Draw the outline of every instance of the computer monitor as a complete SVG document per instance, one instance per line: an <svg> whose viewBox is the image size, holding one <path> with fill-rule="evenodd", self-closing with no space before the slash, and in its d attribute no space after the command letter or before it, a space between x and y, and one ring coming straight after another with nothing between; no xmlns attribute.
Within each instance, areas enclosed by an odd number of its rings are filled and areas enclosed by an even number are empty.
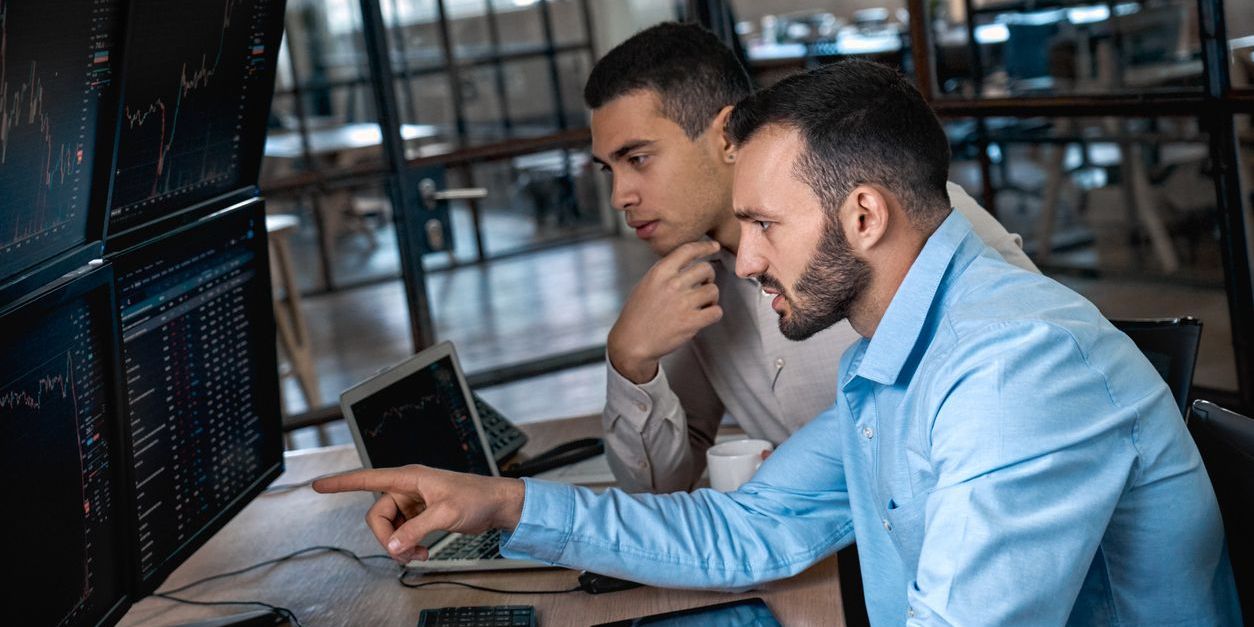
<svg viewBox="0 0 1254 627"><path fill-rule="evenodd" d="M117 59L115 40L120 37L121 15L120 0L95 0L35 2L0 0L0 123L0 262L0 285L30 268L78 246L101 240L117 109L113 69Z"/></svg>
<svg viewBox="0 0 1254 627"><path fill-rule="evenodd" d="M114 372L117 365L110 268L103 266L35 295L0 314L0 403L0 482L4 483L5 509L0 545L7 570L3 614L15 623L35 625L112 625L126 612L129 556L120 427Z"/></svg>
<svg viewBox="0 0 1254 627"><path fill-rule="evenodd" d="M121 325L122 371L127 414L128 456L134 500L131 527L137 549L134 565L136 595L151 593L180 564L281 473L283 465L274 320L272 310L263 201L256 198L115 256L115 289Z"/></svg>
<svg viewBox="0 0 1254 627"><path fill-rule="evenodd" d="M283 23L285 0L131 0L122 108L108 229L110 237L176 213L194 211L194 206L256 183L262 156ZM166 224L178 227L178 220Z"/></svg>

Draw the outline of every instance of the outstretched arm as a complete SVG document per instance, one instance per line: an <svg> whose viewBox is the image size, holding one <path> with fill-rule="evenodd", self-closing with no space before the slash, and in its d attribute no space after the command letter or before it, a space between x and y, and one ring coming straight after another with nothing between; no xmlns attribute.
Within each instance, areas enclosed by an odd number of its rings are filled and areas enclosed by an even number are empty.
<svg viewBox="0 0 1254 627"><path fill-rule="evenodd" d="M766 461L753 480L736 492L725 494L708 490L667 495L632 495L615 489L599 494L586 489L535 480L520 481L460 474L413 466L400 469L359 471L315 482L317 491L371 490L385 492L366 517L377 538L398 560L427 557L420 540L435 529L477 534L493 527L513 531L501 548L507 555L534 559L670 587L739 587L792 575L852 541L853 533L835 413L831 410L808 424Z"/></svg>

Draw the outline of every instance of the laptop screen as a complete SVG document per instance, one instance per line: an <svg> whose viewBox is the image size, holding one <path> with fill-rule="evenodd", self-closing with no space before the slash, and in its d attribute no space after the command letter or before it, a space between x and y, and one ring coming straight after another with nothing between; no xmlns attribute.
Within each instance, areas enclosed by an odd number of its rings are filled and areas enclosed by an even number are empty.
<svg viewBox="0 0 1254 627"><path fill-rule="evenodd" d="M369 455L371 466L377 468L402 466L416 463L449 470L492 476L491 467L450 356L446 356L351 405L362 443Z"/></svg>

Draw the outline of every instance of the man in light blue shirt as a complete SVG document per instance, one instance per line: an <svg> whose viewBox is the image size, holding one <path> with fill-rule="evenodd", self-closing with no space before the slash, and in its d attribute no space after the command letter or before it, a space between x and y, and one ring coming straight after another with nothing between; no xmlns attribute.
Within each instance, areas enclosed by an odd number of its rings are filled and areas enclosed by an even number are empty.
<svg viewBox="0 0 1254 627"><path fill-rule="evenodd" d="M1053 281L1009 265L972 233L969 222L946 206L947 142L939 123L917 92L894 71L868 62L848 62L791 77L737 105L727 129L739 149L732 193L742 227L736 273L760 280L788 338L800 340L844 318L864 337L841 358L836 404L787 440L742 489L726 494L705 490L667 495L598 494L568 485L462 475L420 467L359 472L316 482L318 491L371 490L386 492L366 516L371 529L396 559L426 558L420 539L435 528L474 533L495 527L509 531L502 552L665 586L734 588L793 575L856 539L860 548L868 612L874 624L1241 624L1218 509L1204 468L1164 382L1131 341L1108 324L1092 304Z"/></svg>

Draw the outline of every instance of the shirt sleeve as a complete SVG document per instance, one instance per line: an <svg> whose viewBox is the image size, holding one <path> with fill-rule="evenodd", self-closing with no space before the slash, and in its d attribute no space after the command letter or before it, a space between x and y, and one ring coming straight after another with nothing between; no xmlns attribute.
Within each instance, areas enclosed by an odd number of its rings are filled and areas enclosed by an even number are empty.
<svg viewBox="0 0 1254 627"><path fill-rule="evenodd" d="M723 411L723 405L707 379L690 342L663 359L654 379L638 386L617 372L607 358L607 401L603 413L607 460L620 486L627 491L669 492L692 489L705 468L705 452L713 442Z"/></svg>
<svg viewBox="0 0 1254 627"><path fill-rule="evenodd" d="M997 251L1008 262L1029 271L1039 273L1039 270L1022 249L1023 238L1017 233L1011 233L987 211L983 208L959 185L949 182L947 188L951 204L955 210L967 218L976 234L988 245Z"/></svg>
<svg viewBox="0 0 1254 627"><path fill-rule="evenodd" d="M889 521L925 516L920 547L900 547L903 555L918 554L918 563L905 565L915 576L908 588L909 624L1066 624L1120 497L1136 473L1135 412L1114 403L1105 376L1089 365L1080 347L1068 331L1042 323L1007 322L982 330L949 356L927 392L942 400L930 426L931 470L937 475L934 491L903 502L891 501L887 506ZM894 536L898 544L912 541Z"/></svg>
<svg viewBox="0 0 1254 627"><path fill-rule="evenodd" d="M502 540L502 553L508 557L534 559L567 567L584 569L654 585L682 588L737 588L790 576L852 542L853 526L834 412L829 411L814 420L782 445L740 490L724 494L707 489L663 495L627 493L616 488L598 494L585 488L527 479L521 523Z"/></svg>

